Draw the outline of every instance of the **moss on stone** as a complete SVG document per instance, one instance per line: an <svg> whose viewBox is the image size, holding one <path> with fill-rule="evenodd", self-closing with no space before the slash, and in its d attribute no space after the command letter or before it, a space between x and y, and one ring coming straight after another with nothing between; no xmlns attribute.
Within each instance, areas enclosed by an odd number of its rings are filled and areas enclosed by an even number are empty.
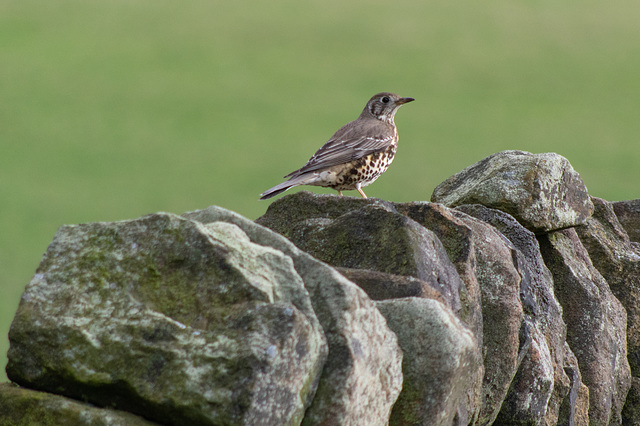
<svg viewBox="0 0 640 426"><path fill-rule="evenodd" d="M129 413L106 408L102 408L57 395L21 388L12 384L4 383L0 385L0 423L4 426L85 426L90 425L97 426L117 424L123 426L148 426L156 424Z"/></svg>
<svg viewBox="0 0 640 426"><path fill-rule="evenodd" d="M174 215L162 213L130 221L66 226L54 238L36 275L25 291L10 333L11 347L7 371L10 378L20 384L129 411L171 424L230 424L243 422L252 416L274 424L285 418L302 416L312 384L317 382L320 367L324 359L322 330L310 307L309 296L290 259L277 250L252 243L240 228L233 224L205 225ZM280 349L277 366L268 356L271 345ZM292 341L305 348L298 354ZM269 384L267 378L280 377ZM267 392L258 402L259 392Z"/></svg>

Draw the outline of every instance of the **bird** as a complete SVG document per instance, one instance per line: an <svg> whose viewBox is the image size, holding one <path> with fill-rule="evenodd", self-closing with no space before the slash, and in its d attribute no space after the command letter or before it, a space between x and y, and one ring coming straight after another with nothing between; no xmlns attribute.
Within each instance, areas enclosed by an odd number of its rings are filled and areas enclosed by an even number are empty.
<svg viewBox="0 0 640 426"><path fill-rule="evenodd" d="M357 119L348 123L339 129L301 168L290 173L283 178L290 178L260 194L260 200L269 199L293 187L304 185L327 187L337 190L341 197L344 190L357 190L363 198L367 198L362 188L371 184L383 173L387 170L395 155L398 143L398 134L394 119L398 109L403 105L416 99L409 97L401 97L391 92L382 92L371 97Z"/></svg>

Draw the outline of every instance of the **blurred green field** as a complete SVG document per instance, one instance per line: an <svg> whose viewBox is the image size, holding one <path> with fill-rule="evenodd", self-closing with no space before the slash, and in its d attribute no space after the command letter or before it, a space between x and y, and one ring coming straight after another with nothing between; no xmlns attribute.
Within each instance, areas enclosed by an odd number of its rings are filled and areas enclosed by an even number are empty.
<svg viewBox="0 0 640 426"><path fill-rule="evenodd" d="M612 200L640 198L640 13L637 2L488 0L484 2L417 1L412 0L223 2L197 0L181 3L158 0L60 0L53 2L10 0L0 3L0 289L0 365L6 365L7 333L21 293L60 224L128 219L156 211L183 212L217 204L254 219L264 212L269 202L258 202L258 194L281 181L281 176L301 166L340 126L357 117L368 98L378 91L392 91L417 99L397 114L401 145L391 169L366 191L369 196L395 201L428 200L434 187L450 175L492 153L507 149L560 153L569 159L593 195Z"/></svg>

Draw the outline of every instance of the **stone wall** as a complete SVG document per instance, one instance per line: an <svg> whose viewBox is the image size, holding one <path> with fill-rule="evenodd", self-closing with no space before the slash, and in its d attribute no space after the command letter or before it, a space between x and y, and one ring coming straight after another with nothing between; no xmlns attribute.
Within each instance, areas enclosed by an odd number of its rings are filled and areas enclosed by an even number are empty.
<svg viewBox="0 0 640 426"><path fill-rule="evenodd" d="M7 373L13 384L0 384L0 424L91 425L238 425L579 425L640 424L640 210L638 200L612 203L591 196L567 160L558 155L508 151L492 155L455 175L436 187L430 202L399 203L301 192L278 199L256 223L217 206L181 215L159 213L128 221L61 226L23 295L10 330Z"/></svg>

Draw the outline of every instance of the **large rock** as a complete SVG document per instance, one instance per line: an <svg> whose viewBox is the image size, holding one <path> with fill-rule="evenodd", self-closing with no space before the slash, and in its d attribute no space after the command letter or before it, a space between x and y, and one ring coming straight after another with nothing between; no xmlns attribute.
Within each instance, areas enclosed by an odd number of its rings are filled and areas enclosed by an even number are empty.
<svg viewBox="0 0 640 426"><path fill-rule="evenodd" d="M589 388L583 383L577 359L567 343L565 341L564 369L569 379L569 392L566 398L563 398L559 411L557 426L581 426L589 424ZM547 423L551 425L556 423Z"/></svg>
<svg viewBox="0 0 640 426"><path fill-rule="evenodd" d="M545 265L541 255L538 242L534 234L523 227L510 215L501 211L475 204L458 206L456 209L471 215L493 226L513 244L515 264L522 278L520 284L520 297L524 312L524 319L520 333L520 364L498 418L502 424L556 424L559 420L558 415L560 406L570 391L570 379L565 372L566 326L562 318L562 310L553 292L553 276Z"/></svg>
<svg viewBox="0 0 640 426"><path fill-rule="evenodd" d="M631 386L624 405L622 414L623 420L622 425L640 425L640 378L636 377L632 377Z"/></svg>
<svg viewBox="0 0 640 426"><path fill-rule="evenodd" d="M461 309L456 313L472 331L477 340L479 347L483 345L482 310L481 289L475 272L475 248L471 229L460 216L455 214L453 210L439 204L424 202L415 202L411 203L399 203L395 205L396 210L409 217L435 234L442 244L463 283L458 292L460 299Z"/></svg>
<svg viewBox="0 0 640 426"><path fill-rule="evenodd" d="M607 281L612 292L625 308L627 315L627 356L633 377L640 377L640 248L631 243L627 234L618 220L610 202L601 199L592 197L595 208L594 214L585 225L575 228L590 257L593 264ZM623 415L625 424L640 424L640 405L637 406L640 395L633 395L627 399ZM639 387L635 386L629 391L635 393Z"/></svg>
<svg viewBox="0 0 640 426"><path fill-rule="evenodd" d="M578 361L582 379L589 389L589 416L591 424L620 424L623 405L630 386L631 377L626 355L627 351L626 334L626 312L620 303L612 293L606 281L593 265L574 228L558 231L539 237L542 254L546 264L554 275L555 294L563 309L563 317L567 327L567 341Z"/></svg>
<svg viewBox="0 0 640 426"><path fill-rule="evenodd" d="M629 237L632 242L640 243L640 199L634 199L625 201L613 202L612 206L619 221L622 226L626 231Z"/></svg>
<svg viewBox="0 0 640 426"><path fill-rule="evenodd" d="M171 214L154 214L136 220L60 227L22 298L10 331L7 373L11 380L22 385L129 411L166 424L298 424L312 400L326 357L326 342L303 281L290 258L278 250L253 243L238 226L222 222L206 225Z"/></svg>
<svg viewBox="0 0 640 426"><path fill-rule="evenodd" d="M482 405L477 417L478 424L490 424L495 420L517 370L520 341L519 333L523 317L523 309L520 299L520 286L521 276L513 262L515 250L509 241L494 228L462 212L433 203L417 202L396 205L397 209L422 225L432 230L439 237L458 271L465 285L462 300L461 318L471 327L481 346L484 359L484 376L482 386ZM480 309L482 325L476 323ZM470 377L470 389L474 388L474 380Z"/></svg>
<svg viewBox="0 0 640 426"><path fill-rule="evenodd" d="M336 267L335 269L366 292L369 297L373 300L382 300L414 297L434 299L446 304L446 300L438 291L434 289L426 282L410 276L405 276L390 274L372 270Z"/></svg>
<svg viewBox="0 0 640 426"><path fill-rule="evenodd" d="M521 347L519 355L519 367L517 373L513 379L508 393L496 419L496 424L529 425L546 425L545 419L554 385L554 364L545 338L533 322L526 316L521 331ZM556 421L558 416L557 411L554 416Z"/></svg>
<svg viewBox="0 0 640 426"><path fill-rule="evenodd" d="M402 388L402 354L395 335L387 326L384 318L363 291L332 268L301 251L285 238L230 211L214 206L204 210L188 213L184 216L205 223L222 221L232 223L241 228L254 243L274 248L290 257L311 296L313 308L322 325L329 344L329 353L313 403L304 416L304 424L386 425L392 408Z"/></svg>
<svg viewBox="0 0 640 426"><path fill-rule="evenodd" d="M7 383L0 383L0 425L8 426L13 425L62 426L109 426L113 425L124 426L152 426L158 424L146 420L141 417L129 413L108 408L102 408L57 395L23 388Z"/></svg>
<svg viewBox="0 0 640 426"><path fill-rule="evenodd" d="M454 314L441 303L434 300L419 298L405 298L377 302L377 307L386 318L390 328L395 331L404 354L403 368L404 378L403 390L393 409L389 425L407 425L450 426L458 415L459 424L467 424L469 419L459 419L467 413L458 413L458 409L466 396L470 378L482 373L482 357L472 334Z"/></svg>
<svg viewBox="0 0 640 426"><path fill-rule="evenodd" d="M490 156L470 166L446 180L435 188L431 200L452 207L464 204L480 204L506 212L513 216L524 226L537 234L578 225L584 223L592 213L593 208L585 186L579 175L571 166L567 159L555 153L536 154L520 151L504 151Z"/></svg>
<svg viewBox="0 0 640 426"><path fill-rule="evenodd" d="M595 208L594 214L587 224L576 229L582 243L587 250L591 261L596 268L606 280L612 292L624 307L627 313L627 352L633 376L640 377L640 251L632 245L625 231L618 221L610 203L598 198L593 197Z"/></svg>
<svg viewBox="0 0 640 426"><path fill-rule="evenodd" d="M300 192L282 198L271 204L267 212L255 221L289 238L295 245L318 259L337 267L373 270L391 274L415 277L425 282L442 294L448 305L457 313L460 309L460 298L459 293L462 283L446 252L435 234L396 210L392 204L376 199L358 199Z"/></svg>

